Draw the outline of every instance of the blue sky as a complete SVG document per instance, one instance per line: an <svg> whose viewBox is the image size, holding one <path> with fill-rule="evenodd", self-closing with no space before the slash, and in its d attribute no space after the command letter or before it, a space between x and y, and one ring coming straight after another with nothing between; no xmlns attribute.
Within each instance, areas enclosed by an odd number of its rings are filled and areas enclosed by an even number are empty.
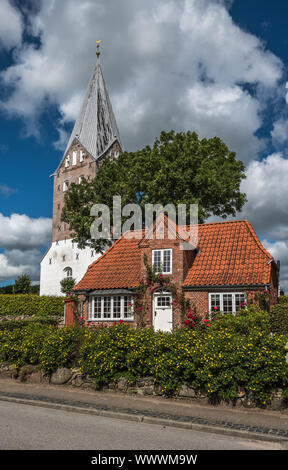
<svg viewBox="0 0 288 470"><path fill-rule="evenodd" d="M288 174L287 145L288 137L287 88L288 41L287 34L288 4L282 0L233 0L158 0L118 0L44 0L2 0L0 6L0 162L0 285L9 283L20 274L28 272L36 283L39 278L39 262L50 241L52 209L52 181L49 177L60 161L95 62L96 39L102 39L102 66L124 145L127 150L134 150L152 142L162 130L196 130L201 137L220 136L246 165L247 179L243 187L248 196L248 203L238 218L247 218L252 224L263 243L282 264L282 285L288 290L288 237L287 178Z"/></svg>

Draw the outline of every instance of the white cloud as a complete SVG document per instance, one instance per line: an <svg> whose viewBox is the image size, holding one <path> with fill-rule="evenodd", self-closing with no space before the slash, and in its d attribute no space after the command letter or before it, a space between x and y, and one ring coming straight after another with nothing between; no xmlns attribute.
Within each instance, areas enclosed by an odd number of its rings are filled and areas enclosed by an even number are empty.
<svg viewBox="0 0 288 470"><path fill-rule="evenodd" d="M0 254L0 281L6 281L15 278L24 274L28 274L32 281L39 281L39 273L40 271L39 266L42 255L41 251L35 249L33 250L22 251L20 250L8 250L3 253L5 254Z"/></svg>
<svg viewBox="0 0 288 470"><path fill-rule="evenodd" d="M281 285L288 291L288 203L288 186L287 182L288 174L288 160L281 152L270 155L261 161L252 161L247 168L246 173L247 178L242 182L241 191L246 193L248 201L241 212L236 215L236 219L244 219L249 220L258 235L262 240L265 247L275 258L281 262L281 273L280 271ZM211 221L223 220L215 217L211 217Z"/></svg>
<svg viewBox="0 0 288 470"><path fill-rule="evenodd" d="M241 189L247 194L248 202L240 215L250 220L262 237L271 240L286 240L288 237L288 187L287 183L288 169L288 160L280 153L275 153L260 161L255 161L251 162L247 169L247 179L243 181Z"/></svg>
<svg viewBox="0 0 288 470"><path fill-rule="evenodd" d="M33 281L39 281L40 262L43 255L41 249L50 244L51 238L52 220L45 218L32 219L26 215L12 214L9 218L0 213L0 247L4 252L0 254L0 282L12 279L23 274L29 274Z"/></svg>
<svg viewBox="0 0 288 470"><path fill-rule="evenodd" d="M36 35L41 35L41 47L25 44L18 49L15 64L1 73L2 83L13 90L1 107L9 114L23 116L28 124L29 133L38 133L37 117L48 103L57 104L62 115L62 124L75 119L92 69L95 55L95 38L102 38L102 62L123 141L127 151L152 143L162 130L190 128L208 137L216 135L226 140L231 148L247 161L255 157L260 145L259 139L253 134L261 127L261 112L267 96L274 92L278 81L282 75L282 63L277 57L267 50L258 38L240 29L233 21L227 8L232 2L212 0L189 0L178 2L170 0L147 1L123 0L117 3L113 0L44 0L41 8L31 19L30 30ZM245 89L244 84L256 86L254 96ZM63 133L56 145L63 147ZM261 89L261 105L257 93L257 88ZM61 121L55 124L62 130Z"/></svg>
<svg viewBox="0 0 288 470"><path fill-rule="evenodd" d="M8 50L20 44L21 43L23 26L22 25L22 20L20 12L15 8L12 5L9 0L1 0L0 30L0 49L6 49Z"/></svg>
<svg viewBox="0 0 288 470"><path fill-rule="evenodd" d="M270 242L264 239L262 242L264 246L271 254L275 260L280 260L280 282L281 288L288 292L288 241Z"/></svg>
<svg viewBox="0 0 288 470"><path fill-rule="evenodd" d="M45 218L32 219L26 215L12 214L9 218L0 213L0 248L12 250L13 249L27 250L36 247L46 246L50 243L51 239L52 222L51 219Z"/></svg>
<svg viewBox="0 0 288 470"><path fill-rule="evenodd" d="M181 106L185 114L185 123L184 127L188 129L192 128L196 130L201 137L208 135L212 136L216 135L221 137L230 148L237 148L238 152L238 158L245 162L253 159L259 150L261 142L253 135L261 125L261 121L259 115L259 102L240 87L235 85L231 86L226 85L196 83L192 88L187 90L185 95L180 100ZM234 132L237 127L237 133Z"/></svg>
<svg viewBox="0 0 288 470"><path fill-rule="evenodd" d="M285 119L280 119L274 123L273 128L271 132L272 139L274 144L286 144L284 143L288 141L288 121L284 120Z"/></svg>

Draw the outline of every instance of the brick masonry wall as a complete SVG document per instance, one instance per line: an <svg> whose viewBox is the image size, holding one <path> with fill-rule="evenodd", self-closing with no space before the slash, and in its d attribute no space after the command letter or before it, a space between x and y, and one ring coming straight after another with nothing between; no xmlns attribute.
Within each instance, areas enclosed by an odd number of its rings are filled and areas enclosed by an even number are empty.
<svg viewBox="0 0 288 470"><path fill-rule="evenodd" d="M69 229L69 225L61 221L61 216L64 203L65 191L63 191L64 184L66 180L71 186L71 183L79 184L79 177L85 177L88 181L92 181L95 177L97 172L106 158L113 158L116 151L120 152L120 147L116 141L99 160L95 161L85 150L76 139L75 139L72 145L62 161L60 166L54 176L53 209L52 241L54 242L72 238L71 237L71 232ZM72 166L72 160L73 152L77 152L77 164ZM65 167L65 162L68 155L70 156L69 166ZM83 151L83 162L80 162L80 152Z"/></svg>
<svg viewBox="0 0 288 470"><path fill-rule="evenodd" d="M203 317L204 317L209 309L209 292L207 291L185 291L185 298L189 300L192 308L193 308L193 305L196 309L196 312Z"/></svg>

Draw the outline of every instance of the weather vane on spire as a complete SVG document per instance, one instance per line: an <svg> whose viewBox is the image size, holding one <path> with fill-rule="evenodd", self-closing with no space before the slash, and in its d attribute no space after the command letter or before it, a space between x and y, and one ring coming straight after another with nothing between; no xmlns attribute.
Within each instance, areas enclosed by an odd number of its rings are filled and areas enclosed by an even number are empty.
<svg viewBox="0 0 288 470"><path fill-rule="evenodd" d="M98 59L100 56L100 48L101 40L97 40L96 42L97 46L97 48L96 55Z"/></svg>

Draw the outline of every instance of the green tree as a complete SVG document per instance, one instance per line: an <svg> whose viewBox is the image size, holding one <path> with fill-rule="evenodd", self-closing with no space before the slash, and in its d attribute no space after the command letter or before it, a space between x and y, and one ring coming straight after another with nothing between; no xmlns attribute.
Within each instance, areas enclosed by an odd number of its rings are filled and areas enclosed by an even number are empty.
<svg viewBox="0 0 288 470"><path fill-rule="evenodd" d="M29 275L25 274L16 279L13 288L13 293L16 294L28 294L30 293L31 285L31 281Z"/></svg>
<svg viewBox="0 0 288 470"><path fill-rule="evenodd" d="M108 204L112 218L113 196L120 195L122 199L122 206L130 203L139 204L143 212L144 221L144 207L146 203L155 204L186 204L188 209L191 204L198 204L200 222L204 221L211 215L222 216L235 215L236 211L240 211L246 201L246 196L240 190L241 180L246 177L244 173L245 167L219 138L215 138L199 140L198 136L195 132L177 133L172 131L161 133L160 137L155 141L153 148L147 147L135 152L124 152L116 159L107 159L91 182L85 180L80 184L71 184L65 196L65 202L62 214L62 220L69 224L75 240L81 248L92 246L98 251L102 251L107 242L103 240L90 240L90 229L93 219L90 215L90 210L94 203ZM190 219L189 211L187 211L188 224Z"/></svg>

